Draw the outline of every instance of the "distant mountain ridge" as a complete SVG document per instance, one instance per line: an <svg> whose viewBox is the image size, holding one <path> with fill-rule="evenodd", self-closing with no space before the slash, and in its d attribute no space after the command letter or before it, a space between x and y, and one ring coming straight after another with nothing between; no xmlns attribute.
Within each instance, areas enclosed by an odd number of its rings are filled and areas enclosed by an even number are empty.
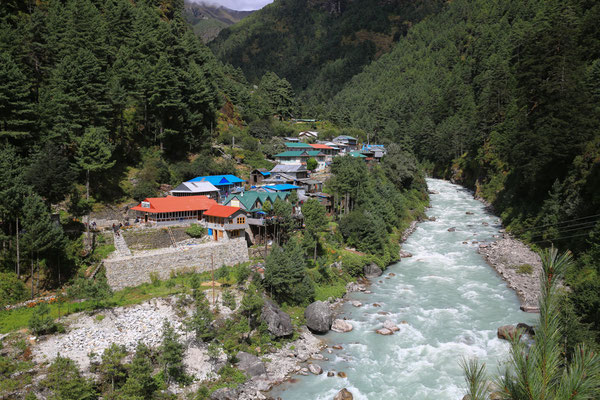
<svg viewBox="0 0 600 400"><path fill-rule="evenodd" d="M439 12L447 3L442 0L275 0L272 4L265 6L240 22L223 30L209 45L220 60L241 68L250 82L257 83L266 72L271 71L288 80L302 99L302 103L320 104L333 97L350 78L361 71L363 67L391 50L393 44L406 35L411 26L430 15Z"/></svg>
<svg viewBox="0 0 600 400"><path fill-rule="evenodd" d="M197 3L193 2L186 2L185 7L185 17L192 27L195 33L206 43L214 39L219 34L221 30L238 22L255 11L240 11L231 9L218 5L201 2Z"/></svg>

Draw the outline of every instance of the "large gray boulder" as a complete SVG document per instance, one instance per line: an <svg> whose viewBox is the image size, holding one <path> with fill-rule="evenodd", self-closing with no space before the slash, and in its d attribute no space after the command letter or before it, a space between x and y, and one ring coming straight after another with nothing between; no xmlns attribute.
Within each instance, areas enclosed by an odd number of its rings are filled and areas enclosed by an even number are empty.
<svg viewBox="0 0 600 400"><path fill-rule="evenodd" d="M333 319L333 315L328 303L320 301L317 301L310 304L306 309L304 313L305 318L307 327L312 331L316 333L326 333L330 330L332 323Z"/></svg>
<svg viewBox="0 0 600 400"><path fill-rule="evenodd" d="M383 272L380 267L376 264L372 262L363 267L363 272L365 276L365 277L370 278L381 276Z"/></svg>
<svg viewBox="0 0 600 400"><path fill-rule="evenodd" d="M237 400L239 397L239 393L237 389L225 388L221 388L212 393L210 399L213 400Z"/></svg>
<svg viewBox="0 0 600 400"><path fill-rule="evenodd" d="M267 373L265 365L258 357L248 353L240 351L236 355L238 362L236 365L237 368L246 373L250 378Z"/></svg>
<svg viewBox="0 0 600 400"><path fill-rule="evenodd" d="M290 316L286 313L282 311L279 307L269 300L265 300L261 314L261 318L265 323L271 335L278 337L283 337L291 335L293 332L293 327Z"/></svg>

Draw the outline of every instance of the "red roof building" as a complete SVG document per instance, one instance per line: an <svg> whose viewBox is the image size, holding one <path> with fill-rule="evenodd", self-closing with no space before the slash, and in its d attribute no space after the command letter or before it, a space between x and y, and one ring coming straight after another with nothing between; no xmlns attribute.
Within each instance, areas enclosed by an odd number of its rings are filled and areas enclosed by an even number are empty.
<svg viewBox="0 0 600 400"><path fill-rule="evenodd" d="M158 198L146 198L137 206L131 208L138 212L145 222L156 223L190 222L192 220L201 221L205 211L218 204L216 201L205 196L190 196L180 197L169 196Z"/></svg>
<svg viewBox="0 0 600 400"><path fill-rule="evenodd" d="M208 235L212 237L215 241L244 237L246 228L248 227L246 212L242 208L220 205L213 205L211 208L204 212L203 220L208 230Z"/></svg>

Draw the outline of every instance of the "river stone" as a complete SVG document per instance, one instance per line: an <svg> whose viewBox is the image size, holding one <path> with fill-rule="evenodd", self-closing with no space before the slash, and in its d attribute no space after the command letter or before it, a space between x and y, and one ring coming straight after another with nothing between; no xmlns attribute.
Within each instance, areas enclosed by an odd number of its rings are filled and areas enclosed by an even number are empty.
<svg viewBox="0 0 600 400"><path fill-rule="evenodd" d="M308 367L309 371L314 374L317 375L319 375L323 373L323 372L322 368L318 365L314 364L310 364Z"/></svg>
<svg viewBox="0 0 600 400"><path fill-rule="evenodd" d="M474 213L470 211L468 211L464 214L469 215L474 215Z"/></svg>
<svg viewBox="0 0 600 400"><path fill-rule="evenodd" d="M341 371L337 373L337 376L341 378L346 378L347 376L347 374L345 372Z"/></svg>
<svg viewBox="0 0 600 400"><path fill-rule="evenodd" d="M387 319L389 320L384 321L383 326L386 329L391 330L389 331L395 332L399 330L398 326L394 324L391 320Z"/></svg>
<svg viewBox="0 0 600 400"><path fill-rule="evenodd" d="M376 330L376 333L383 335L392 335L393 333L393 331L387 328L383 328Z"/></svg>
<svg viewBox="0 0 600 400"><path fill-rule="evenodd" d="M413 256L412 253L411 253L407 251L401 250L399 254L400 257L403 258L409 258Z"/></svg>
<svg viewBox="0 0 600 400"><path fill-rule="evenodd" d="M331 330L342 333L349 332L353 330L353 325L348 322L341 319L335 319L331 327Z"/></svg>
<svg viewBox="0 0 600 400"><path fill-rule="evenodd" d="M249 377L253 377L261 375L266 373L266 369L265 365L258 357L248 353L240 351L236 355L237 360L238 358L238 363L236 363L237 368L241 370L246 373Z"/></svg>
<svg viewBox="0 0 600 400"><path fill-rule="evenodd" d="M335 373L331 371L328 371L327 373L327 377L334 377L335 375Z"/></svg>
<svg viewBox="0 0 600 400"><path fill-rule="evenodd" d="M376 264L372 262L363 267L363 271L364 275L368 278L372 278L376 277L381 276L383 272L380 267Z"/></svg>
<svg viewBox="0 0 600 400"><path fill-rule="evenodd" d="M362 305L363 304L359 301L352 301L351 304L355 307L361 307Z"/></svg>
<svg viewBox="0 0 600 400"><path fill-rule="evenodd" d="M312 331L316 333L326 333L330 330L332 323L333 316L332 312L328 303L320 301L317 301L310 304L305 310L304 315L306 320L306 324L308 328Z"/></svg>
<svg viewBox="0 0 600 400"><path fill-rule="evenodd" d="M456 228L454 227L450 227L452 228L448 228L447 231L450 232L455 232L456 230Z"/></svg>
<svg viewBox="0 0 600 400"><path fill-rule="evenodd" d="M293 332L293 327L290 316L286 313L282 311L279 307L269 300L265 300L261 314L261 320L265 322L270 333L276 337L283 337L291 335Z"/></svg>
<svg viewBox="0 0 600 400"><path fill-rule="evenodd" d="M510 340L515 336L517 329L515 326L511 325L505 325L500 327L499 327L497 331L497 337L501 339L508 340Z"/></svg>
<svg viewBox="0 0 600 400"><path fill-rule="evenodd" d="M532 337L535 336L535 332L533 327L527 324L523 323L518 323L516 327L516 328L521 330L524 333Z"/></svg>
<svg viewBox="0 0 600 400"><path fill-rule="evenodd" d="M353 400L353 396L351 392L350 392L345 388L343 388L343 389L339 391L333 399L334 400Z"/></svg>

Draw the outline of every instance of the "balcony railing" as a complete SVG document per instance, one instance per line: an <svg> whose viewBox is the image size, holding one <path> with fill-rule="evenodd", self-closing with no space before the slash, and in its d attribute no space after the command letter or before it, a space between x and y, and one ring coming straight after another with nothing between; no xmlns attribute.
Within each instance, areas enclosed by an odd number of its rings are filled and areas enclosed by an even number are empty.
<svg viewBox="0 0 600 400"><path fill-rule="evenodd" d="M235 230L242 229L246 230L247 224L226 224L214 223L206 222L206 227L210 229L223 230Z"/></svg>

